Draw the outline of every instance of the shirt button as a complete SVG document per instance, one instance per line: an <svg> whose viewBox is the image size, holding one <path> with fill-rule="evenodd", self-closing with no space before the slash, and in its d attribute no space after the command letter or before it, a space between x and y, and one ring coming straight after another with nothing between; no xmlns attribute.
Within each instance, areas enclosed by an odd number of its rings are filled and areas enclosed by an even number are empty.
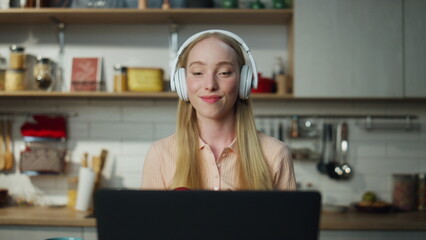
<svg viewBox="0 0 426 240"><path fill-rule="evenodd" d="M217 191L219 190L219 187L215 186L214 185L214 190Z"/></svg>

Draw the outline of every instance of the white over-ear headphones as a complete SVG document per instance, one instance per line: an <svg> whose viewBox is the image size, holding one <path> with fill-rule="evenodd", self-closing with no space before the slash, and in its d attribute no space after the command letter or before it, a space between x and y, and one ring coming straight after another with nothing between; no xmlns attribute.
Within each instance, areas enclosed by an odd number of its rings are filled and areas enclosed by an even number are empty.
<svg viewBox="0 0 426 240"><path fill-rule="evenodd" d="M213 33L217 32L228 36L232 38L238 42L241 47L247 54L251 66L243 65L240 72L240 76L239 97L242 99L248 99L250 94L251 88L257 89L258 81L258 75L255 62L250 50L243 40L238 36L231 32L223 30L208 30L197 33L186 40L179 49L173 62L170 77L171 90L176 91L180 98L184 101L189 101L187 89L186 77L185 68L179 68L178 66L179 58L182 53L189 44L200 36L207 33Z"/></svg>

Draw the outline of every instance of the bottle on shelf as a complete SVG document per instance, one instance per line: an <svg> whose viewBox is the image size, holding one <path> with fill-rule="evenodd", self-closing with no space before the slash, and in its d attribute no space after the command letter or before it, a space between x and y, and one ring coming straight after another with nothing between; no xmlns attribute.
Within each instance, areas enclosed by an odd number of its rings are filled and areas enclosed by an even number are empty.
<svg viewBox="0 0 426 240"><path fill-rule="evenodd" d="M128 90L127 83L127 67L124 67L118 64L117 63L114 67L114 92L125 92Z"/></svg>

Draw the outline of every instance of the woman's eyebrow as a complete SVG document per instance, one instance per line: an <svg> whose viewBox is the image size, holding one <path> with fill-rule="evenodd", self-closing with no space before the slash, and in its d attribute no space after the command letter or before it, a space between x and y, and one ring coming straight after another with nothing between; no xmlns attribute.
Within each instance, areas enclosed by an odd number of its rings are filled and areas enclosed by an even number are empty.
<svg viewBox="0 0 426 240"><path fill-rule="evenodd" d="M218 63L217 62L216 66L227 65L235 66L234 65L232 62L223 61Z"/></svg>
<svg viewBox="0 0 426 240"><path fill-rule="evenodd" d="M187 66L191 67L190 66L198 64L196 65L204 65L202 66L207 65L203 62L199 61L194 61L196 62L192 62Z"/></svg>

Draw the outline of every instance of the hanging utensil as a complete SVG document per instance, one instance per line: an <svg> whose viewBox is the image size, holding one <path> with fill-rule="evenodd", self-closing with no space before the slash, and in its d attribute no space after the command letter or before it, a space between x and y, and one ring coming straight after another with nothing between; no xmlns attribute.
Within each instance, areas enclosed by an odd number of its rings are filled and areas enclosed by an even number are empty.
<svg viewBox="0 0 426 240"><path fill-rule="evenodd" d="M332 135L331 148L332 149L331 153L330 160L327 164L326 169L327 167L327 174L330 178L335 179L339 179L340 177L339 173L338 173L340 169L340 164L337 159L338 159L337 152L337 139L340 139L340 134L338 130L334 131L334 130L331 124L332 131ZM338 124L337 129L339 129L339 125Z"/></svg>
<svg viewBox="0 0 426 240"><path fill-rule="evenodd" d="M348 125L345 121L343 124L342 122L341 135L341 140L340 147L342 163L339 168L343 171L342 172L340 176L343 179L348 179L352 176L353 172L353 168L349 165L348 160L348 151L349 147L348 138Z"/></svg>
<svg viewBox="0 0 426 240"><path fill-rule="evenodd" d="M327 169L325 159L328 159L329 156L328 146L331 141L331 125L329 124L324 124L326 123L323 124L322 141L321 143L322 149L319 161L317 164L317 170L322 174L327 174Z"/></svg>

